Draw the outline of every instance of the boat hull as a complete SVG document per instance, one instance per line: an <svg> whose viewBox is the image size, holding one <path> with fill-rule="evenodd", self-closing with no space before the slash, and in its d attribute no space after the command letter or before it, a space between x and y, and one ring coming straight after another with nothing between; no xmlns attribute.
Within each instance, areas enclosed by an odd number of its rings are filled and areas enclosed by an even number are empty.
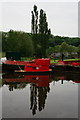
<svg viewBox="0 0 80 120"><path fill-rule="evenodd" d="M3 62L2 67L2 68L3 73L5 71L14 72L14 70L21 70L22 69L23 70L25 65L20 65L8 64L4 64Z"/></svg>
<svg viewBox="0 0 80 120"><path fill-rule="evenodd" d="M54 71L69 71L76 72L80 72L80 66L74 66L62 65L58 65L52 66L51 64L50 69L52 69ZM2 64L2 72L14 72L16 70L24 70L24 66L26 65L14 65L6 64ZM43 72L36 72L39 73L49 73L49 71L45 72L47 71ZM30 73L36 73L34 72L25 72L29 74Z"/></svg>
<svg viewBox="0 0 80 120"><path fill-rule="evenodd" d="M39 71L35 72L17 72L19 71L15 72L15 74L26 75L49 75L54 73L54 71L47 71L37 72Z"/></svg>
<svg viewBox="0 0 80 120"><path fill-rule="evenodd" d="M50 66L50 68L54 71L62 71L65 72L63 71L74 72L80 72L80 66L76 66L64 65L57 65L53 66Z"/></svg>

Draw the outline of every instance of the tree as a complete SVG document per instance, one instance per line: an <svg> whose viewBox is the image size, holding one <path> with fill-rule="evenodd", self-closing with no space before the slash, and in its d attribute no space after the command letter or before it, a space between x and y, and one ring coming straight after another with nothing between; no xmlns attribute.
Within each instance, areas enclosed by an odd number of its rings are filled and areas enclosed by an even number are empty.
<svg viewBox="0 0 80 120"><path fill-rule="evenodd" d="M23 56L28 56L29 57L33 55L34 50L33 43L30 36L28 34L24 33L23 33L19 36L21 37L20 42L19 44L18 42L19 47L18 50L22 55Z"/></svg>
<svg viewBox="0 0 80 120"><path fill-rule="evenodd" d="M66 50L70 53L75 52L77 52L77 47L70 45L68 46L68 50Z"/></svg>
<svg viewBox="0 0 80 120"><path fill-rule="evenodd" d="M51 35L51 31L52 30L48 29L48 24L46 14L41 8L40 13L39 20L38 18L38 14L37 7L38 6L34 5L34 8L32 12L31 28L32 34L32 38L34 42L35 53L36 53L38 57L39 54L43 54L41 55L45 57L46 55L46 50L48 46L49 38L50 33ZM39 21L39 25L38 23Z"/></svg>
<svg viewBox="0 0 80 120"><path fill-rule="evenodd" d="M46 57L46 51L48 47L49 39L50 33L51 35L51 31L52 30L48 29L48 24L46 14L41 8L40 12L39 23L39 30L40 38L40 42L42 49L41 48L42 53L41 51L42 55L42 56Z"/></svg>
<svg viewBox="0 0 80 120"><path fill-rule="evenodd" d="M28 57L33 55L34 50L33 43L32 38L31 40L31 35L28 34L28 33L16 31L11 30L7 33L2 33L2 41L3 45L2 48L3 46L2 50L5 52L9 51L14 52L20 52L21 54L21 56L28 56Z"/></svg>
<svg viewBox="0 0 80 120"><path fill-rule="evenodd" d="M2 32L2 51L5 52L8 47L7 45L7 41L8 33L6 32Z"/></svg>
<svg viewBox="0 0 80 120"><path fill-rule="evenodd" d="M69 45L65 42L63 42L60 47L60 52L63 53L68 52L68 47Z"/></svg>
<svg viewBox="0 0 80 120"><path fill-rule="evenodd" d="M78 56L79 59L80 57L80 45L79 45L77 50Z"/></svg>
<svg viewBox="0 0 80 120"><path fill-rule="evenodd" d="M31 31L33 34L37 34L38 30L38 15L37 6L35 4L32 12L31 10L32 15L31 26Z"/></svg>
<svg viewBox="0 0 80 120"><path fill-rule="evenodd" d="M37 6L35 5L34 4L33 11L31 11L32 15L31 25L31 29L32 37L34 44L35 54L37 51L37 40L38 26L38 15Z"/></svg>
<svg viewBox="0 0 80 120"><path fill-rule="evenodd" d="M54 51L54 47L49 47L47 50L47 56L50 56Z"/></svg>
<svg viewBox="0 0 80 120"><path fill-rule="evenodd" d="M60 53L60 45L56 45L54 48L54 53Z"/></svg>

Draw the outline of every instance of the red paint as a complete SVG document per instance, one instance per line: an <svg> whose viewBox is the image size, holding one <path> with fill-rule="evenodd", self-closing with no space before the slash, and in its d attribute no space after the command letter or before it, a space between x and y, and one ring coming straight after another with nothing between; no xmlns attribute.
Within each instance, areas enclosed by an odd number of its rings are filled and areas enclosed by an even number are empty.
<svg viewBox="0 0 80 120"><path fill-rule="evenodd" d="M4 63L6 64L17 65L26 65L28 63L30 62L24 61L17 61L13 60L15 61L8 60Z"/></svg>
<svg viewBox="0 0 80 120"><path fill-rule="evenodd" d="M17 82L26 82L33 83L38 87L45 87L49 86L49 84L50 80L49 75L27 75L25 76L23 77L25 78L10 78L6 79L8 78L4 79L4 80L9 83L11 83L14 82L12 83Z"/></svg>
<svg viewBox="0 0 80 120"><path fill-rule="evenodd" d="M58 63L58 65L69 65L76 66L80 66L80 63L76 61L63 61L59 60Z"/></svg>
<svg viewBox="0 0 80 120"><path fill-rule="evenodd" d="M74 62L70 65L76 66L80 66L80 63Z"/></svg>
<svg viewBox="0 0 80 120"><path fill-rule="evenodd" d="M36 59L35 62L31 63L28 63L24 68L25 71L30 72L36 72L49 71L50 59L46 58L47 59Z"/></svg>

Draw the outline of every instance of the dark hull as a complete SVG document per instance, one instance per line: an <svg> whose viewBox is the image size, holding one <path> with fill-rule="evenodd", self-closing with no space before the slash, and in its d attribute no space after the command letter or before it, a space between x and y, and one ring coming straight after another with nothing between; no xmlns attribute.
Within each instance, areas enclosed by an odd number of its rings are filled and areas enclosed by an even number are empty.
<svg viewBox="0 0 80 120"><path fill-rule="evenodd" d="M80 72L80 66L75 66L63 65L57 65L53 66L50 66L50 68L54 71L62 71L65 72L63 71L74 72Z"/></svg>
<svg viewBox="0 0 80 120"><path fill-rule="evenodd" d="M14 72L15 74L26 75L49 75L54 73L54 71L43 71L41 72Z"/></svg>
<svg viewBox="0 0 80 120"><path fill-rule="evenodd" d="M2 64L2 69L3 73L5 71L9 72L7 71L12 72L14 72L14 70L22 70L20 69L24 70L24 66L26 65L20 65L8 64Z"/></svg>
<svg viewBox="0 0 80 120"><path fill-rule="evenodd" d="M53 66L55 65L50 65L50 67L48 67L54 71L61 71L65 72L63 71L74 72L80 72L80 66L76 66L62 65L57 65ZM21 65L7 64L2 64L2 72L14 72L16 70L24 70L24 66L26 65ZM52 71L48 71L44 72L37 72L38 74L42 74L51 72ZM23 74L37 74L34 72L26 72ZM22 74L24 73L19 72Z"/></svg>

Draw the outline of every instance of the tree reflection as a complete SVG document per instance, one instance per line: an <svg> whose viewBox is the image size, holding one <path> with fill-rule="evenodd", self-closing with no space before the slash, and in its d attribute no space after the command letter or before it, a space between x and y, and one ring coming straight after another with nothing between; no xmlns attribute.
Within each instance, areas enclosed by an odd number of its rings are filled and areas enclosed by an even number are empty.
<svg viewBox="0 0 80 120"><path fill-rule="evenodd" d="M49 86L47 87L40 88L42 87L38 88L38 106L40 108L38 108L40 112L43 108L44 110L45 105L45 101L47 98L47 94L50 90Z"/></svg>
<svg viewBox="0 0 80 120"><path fill-rule="evenodd" d="M30 87L30 104L31 102L30 107L31 111L32 109L32 114L35 115L38 108L39 111L42 111L45 107L45 101L47 98L47 94L50 90L50 87L48 86L42 87L38 87L34 84L31 84Z"/></svg>
<svg viewBox="0 0 80 120"><path fill-rule="evenodd" d="M8 82L8 85L9 91L13 91L15 89L22 89L26 87L26 83L11 83L9 84Z"/></svg>
<svg viewBox="0 0 80 120"><path fill-rule="evenodd" d="M36 115L37 105L37 88L33 83L30 87L30 99L31 103L30 108L32 111L33 116L35 113Z"/></svg>

